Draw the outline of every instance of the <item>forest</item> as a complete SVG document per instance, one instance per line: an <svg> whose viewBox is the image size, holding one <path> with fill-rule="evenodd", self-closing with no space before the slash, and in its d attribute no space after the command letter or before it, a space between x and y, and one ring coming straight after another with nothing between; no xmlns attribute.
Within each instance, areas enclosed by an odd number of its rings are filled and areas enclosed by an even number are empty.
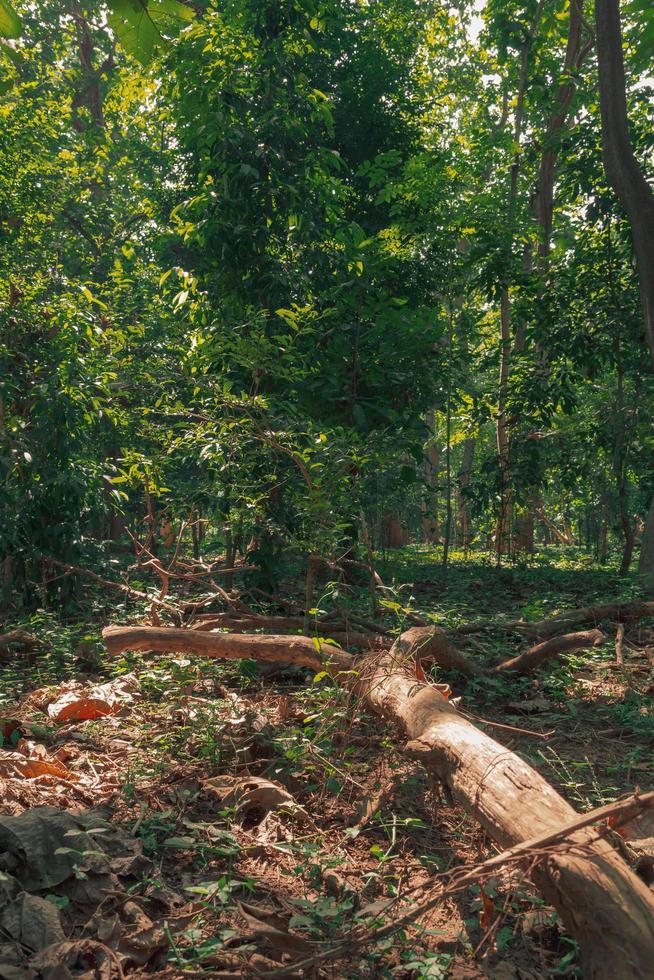
<svg viewBox="0 0 654 980"><path fill-rule="evenodd" d="M654 975L654 9L641 0L0 0L0 980L127 980L209 978L536 980L549 977L643 980Z"/></svg>

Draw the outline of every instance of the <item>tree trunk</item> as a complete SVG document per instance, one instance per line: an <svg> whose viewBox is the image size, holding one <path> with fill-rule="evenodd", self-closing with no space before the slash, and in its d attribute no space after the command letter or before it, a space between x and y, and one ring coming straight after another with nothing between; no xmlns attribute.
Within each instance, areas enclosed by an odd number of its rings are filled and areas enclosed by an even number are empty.
<svg viewBox="0 0 654 980"><path fill-rule="evenodd" d="M408 533L398 517L390 513L385 513L382 519L382 549L398 549L404 547L408 541Z"/></svg>
<svg viewBox="0 0 654 980"><path fill-rule="evenodd" d="M430 434L425 450L425 481L427 489L426 499L422 503L422 526L424 543L435 544L440 540L440 528L438 508L438 478L440 467L440 453L435 440L436 438L434 412L429 412L426 421Z"/></svg>
<svg viewBox="0 0 654 980"><path fill-rule="evenodd" d="M584 0L578 0L570 4L568 36L561 78L557 93L556 106L548 122L544 138L544 148L540 159L538 189L534 204L534 208L540 231L540 238L538 248L540 271L544 274L548 272L553 219L555 173L561 138L564 131L577 85L575 75L580 69L592 45L591 39L583 45L583 12Z"/></svg>
<svg viewBox="0 0 654 980"><path fill-rule="evenodd" d="M507 280L502 284L500 292L500 326L498 404L496 420L496 439L499 476L499 503L495 536L496 559L499 566L503 554L509 550L509 521L512 498L510 469L511 437L507 414L512 349L510 283L507 269ZM509 240L507 250L507 265L510 261L514 245L514 227L521 159L521 145L525 99L532 42L539 24L544 0L538 0L532 23L523 43L520 58L520 69L513 130L514 157L510 172L510 181L507 210L508 214Z"/></svg>
<svg viewBox="0 0 654 980"><path fill-rule="evenodd" d="M468 550L470 539L468 503L466 495L466 489L470 483L474 456L475 444L475 438L466 438L464 442L462 463L457 482L457 519L460 544L464 551Z"/></svg>
<svg viewBox="0 0 654 980"><path fill-rule="evenodd" d="M534 533L535 513L532 506L528 509L516 516L515 525L515 544L514 549L516 553L521 554L533 555L534 550Z"/></svg>
<svg viewBox="0 0 654 980"><path fill-rule="evenodd" d="M654 365L654 194L634 154L629 135L619 0L596 0L595 7L602 135L603 160L607 179L627 214L629 219L638 270L646 336Z"/></svg>
<svg viewBox="0 0 654 980"><path fill-rule="evenodd" d="M639 571L643 577L645 585L649 594L654 594L654 497L650 505L642 535L639 565Z"/></svg>
<svg viewBox="0 0 654 980"><path fill-rule="evenodd" d="M599 78L603 158L606 176L629 218L638 272L646 338L654 366L654 196L647 179L634 154L629 134L619 0L596 0L595 9ZM648 589L654 594L654 499L650 508L638 569L644 577Z"/></svg>

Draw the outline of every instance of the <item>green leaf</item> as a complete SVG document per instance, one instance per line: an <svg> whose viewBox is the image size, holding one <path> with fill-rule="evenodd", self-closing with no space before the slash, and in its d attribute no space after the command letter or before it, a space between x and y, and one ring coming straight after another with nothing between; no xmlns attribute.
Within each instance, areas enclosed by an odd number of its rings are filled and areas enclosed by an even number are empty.
<svg viewBox="0 0 654 980"><path fill-rule="evenodd" d="M12 38L16 38L20 36L21 30L21 20L7 0L0 0L0 36Z"/></svg>
<svg viewBox="0 0 654 980"><path fill-rule="evenodd" d="M176 37L180 30L194 18L194 11L176 0L111 0L111 12L108 18L108 22L121 46L144 66L148 65L170 39Z"/></svg>

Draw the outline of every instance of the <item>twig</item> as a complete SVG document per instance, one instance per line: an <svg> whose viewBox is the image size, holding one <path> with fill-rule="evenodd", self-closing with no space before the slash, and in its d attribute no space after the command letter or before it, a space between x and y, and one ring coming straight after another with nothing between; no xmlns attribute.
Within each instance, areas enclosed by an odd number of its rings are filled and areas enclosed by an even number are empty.
<svg viewBox="0 0 654 980"><path fill-rule="evenodd" d="M62 562L48 556L43 556L43 560L49 564L66 570L69 573L80 574L107 587L121 591L130 596L142 599L151 604L155 604L172 612L178 613L178 609L168 603L125 584L111 581L101 577L89 569L80 566Z"/></svg>
<svg viewBox="0 0 654 980"><path fill-rule="evenodd" d="M485 719L459 708L459 712L466 717L475 722L533 737L540 738L547 738L556 733L555 729L542 733L537 732L514 726Z"/></svg>

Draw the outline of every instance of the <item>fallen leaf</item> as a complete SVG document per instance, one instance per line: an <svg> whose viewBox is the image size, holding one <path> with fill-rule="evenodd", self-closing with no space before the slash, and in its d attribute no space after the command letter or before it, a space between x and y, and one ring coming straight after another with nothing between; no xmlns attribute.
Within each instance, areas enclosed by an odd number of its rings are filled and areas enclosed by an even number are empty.
<svg viewBox="0 0 654 980"><path fill-rule="evenodd" d="M18 751L11 752L0 749L0 775L12 777L19 776L26 779L31 779L43 776L50 776L69 781L78 781L78 775L69 770L58 760L54 758L47 759L41 758L26 758L24 754Z"/></svg>
<svg viewBox="0 0 654 980"><path fill-rule="evenodd" d="M219 797L223 807L234 807L236 811L236 818L241 824L247 821L260 824L266 815L272 812L288 814L309 821L309 816L305 809L297 803L291 794L281 786L261 777L249 776L235 779L217 777L203 781L203 788Z"/></svg>
<svg viewBox="0 0 654 980"><path fill-rule="evenodd" d="M54 695L47 707L48 716L54 721L80 721L96 719L119 713L124 707L132 703L139 692L139 683L134 674L128 674L102 685L86 688L77 685L73 688L59 689L59 696Z"/></svg>
<svg viewBox="0 0 654 980"><path fill-rule="evenodd" d="M122 705L116 704L112 705L108 702L97 698L81 696L73 692L69 692L48 706L47 713L52 720L59 721L77 721L92 720L116 713Z"/></svg>
<svg viewBox="0 0 654 980"><path fill-rule="evenodd" d="M480 887L480 895L482 906L480 912L480 925L483 930L486 931L491 927L493 919L494 905L492 898L489 897L482 887Z"/></svg>
<svg viewBox="0 0 654 980"><path fill-rule="evenodd" d="M306 940L289 932L285 920L273 912L242 902L237 902L239 910L254 935L263 939L271 945L283 952L292 952L304 957L310 955L313 951L312 945Z"/></svg>
<svg viewBox="0 0 654 980"><path fill-rule="evenodd" d="M49 946L38 955L32 959L31 963L39 972L39 976L54 980L73 980L73 977L82 977L86 980L111 980L116 974L116 963L115 954L100 942L88 939L73 941L65 941Z"/></svg>
<svg viewBox="0 0 654 980"><path fill-rule="evenodd" d="M530 699L522 701L511 702L506 705L510 709L514 712L528 714L548 711L553 708L553 703L542 695L539 694Z"/></svg>
<svg viewBox="0 0 654 980"><path fill-rule="evenodd" d="M151 866L142 855L140 842L124 835L94 810L73 813L48 806L39 806L15 816L0 815L0 870L12 874L27 892L61 889L73 900L82 904L102 901L105 896L103 889L119 886L117 876L135 878ZM86 877L76 877L81 869Z"/></svg>

